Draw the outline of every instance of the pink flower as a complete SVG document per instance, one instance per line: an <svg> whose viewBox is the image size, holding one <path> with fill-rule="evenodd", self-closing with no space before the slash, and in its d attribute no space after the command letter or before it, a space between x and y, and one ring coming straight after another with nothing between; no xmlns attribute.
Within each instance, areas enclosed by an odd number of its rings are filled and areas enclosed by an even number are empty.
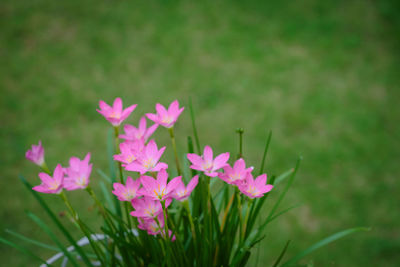
<svg viewBox="0 0 400 267"><path fill-rule="evenodd" d="M120 135L119 138L125 139L131 141L142 140L140 141L147 142L148 138L152 135L157 128L159 124L155 124L148 128L146 128L146 118L142 117L140 120L138 128L128 124L124 125L124 128L125 134Z"/></svg>
<svg viewBox="0 0 400 267"><path fill-rule="evenodd" d="M137 160L137 159L141 154L144 147L144 145L143 141L139 140L135 141L126 141L120 144L120 152L122 153L113 156L114 160L116 160L122 162L124 167L128 164L129 164Z"/></svg>
<svg viewBox="0 0 400 267"><path fill-rule="evenodd" d="M132 171L140 172L141 175L147 172L156 172L162 169L168 168L167 164L162 162L158 162L162 155L166 147L162 147L159 151L157 145L153 139L144 147L143 151L136 161L130 163L125 166L125 170Z"/></svg>
<svg viewBox="0 0 400 267"><path fill-rule="evenodd" d="M130 114L136 107L138 105L132 105L125 109L123 109L122 102L121 98L116 98L114 101L113 106L111 107L103 101L99 101L99 107L101 108L96 110L101 114L114 126L119 126Z"/></svg>
<svg viewBox="0 0 400 267"><path fill-rule="evenodd" d="M55 169L52 177L46 173L39 173L39 178L41 179L42 183L39 185L32 188L33 190L44 193L53 194L58 194L62 192L63 186L64 172L62 166L58 164Z"/></svg>
<svg viewBox="0 0 400 267"><path fill-rule="evenodd" d="M230 184L240 185L242 181L246 179L246 177L250 174L254 167L246 168L245 163L245 161L241 158L234 163L233 169L231 166L227 165L222 169L224 169L224 173L219 173L219 178Z"/></svg>
<svg viewBox="0 0 400 267"><path fill-rule="evenodd" d="M214 177L218 175L217 170L221 168L226 166L229 158L229 154L228 152L220 154L214 160L213 157L213 153L212 149L208 146L205 146L204 151L202 156L196 155L198 154L193 154L191 153L187 154L187 157L192 164L190 168L201 171L204 171L205 175L212 177Z"/></svg>
<svg viewBox="0 0 400 267"><path fill-rule="evenodd" d="M187 199L190 195L191 193L197 185L199 176L197 175L196 174L188 184L186 188L183 182L184 181L180 181L176 187L174 191L173 197L178 200L181 201Z"/></svg>
<svg viewBox="0 0 400 267"><path fill-rule="evenodd" d="M155 219L152 219L138 218L139 223L137 228L147 231L148 234L152 235L156 235L160 233L163 229L164 225L164 222L163 215L161 214L157 216L158 223Z"/></svg>
<svg viewBox="0 0 400 267"><path fill-rule="evenodd" d="M240 187L239 185L239 190L244 194L251 198L257 198L261 197L266 193L272 190L273 186L273 185L266 184L267 179L267 175L263 174L259 176L254 180L252 175L250 173L250 175L246 177L245 183L243 183Z"/></svg>
<svg viewBox="0 0 400 267"><path fill-rule="evenodd" d="M89 164L90 158L90 153L88 153L82 161L76 157L71 157L69 161L69 167L65 169L66 175L64 182L64 189L69 190L83 189L87 187L89 183L89 179L92 169L92 164Z"/></svg>
<svg viewBox="0 0 400 267"><path fill-rule="evenodd" d="M165 237L164 220L163 215L161 214L157 216L158 223L155 219L148 219L138 218L139 223L137 228L147 231L148 234L152 235L156 235L160 234L164 237ZM172 236L172 231L168 230L169 235L170 239L172 237L171 241L175 241L176 239L175 234L174 236Z"/></svg>
<svg viewBox="0 0 400 267"><path fill-rule="evenodd" d="M26 159L30 160L31 161L37 165L42 166L44 163L44 149L42 145L41 141L39 141L38 145L32 145L32 146L31 150L28 150L25 155Z"/></svg>
<svg viewBox="0 0 400 267"><path fill-rule="evenodd" d="M120 201L130 201L135 198L141 195L137 193L140 186L140 178L135 181L130 177L128 176L126 181L126 185L124 185L120 183L114 183L113 185L114 189L112 193L117 196Z"/></svg>
<svg viewBox="0 0 400 267"><path fill-rule="evenodd" d="M141 191L142 194L155 200L164 200L169 198L175 189L181 181L181 176L176 177L167 184L168 174L164 168L157 173L157 180L149 176L141 176L141 180L143 187Z"/></svg>
<svg viewBox="0 0 400 267"><path fill-rule="evenodd" d="M167 111L164 106L158 103L156 105L156 109L157 113L156 114L148 113L146 115L148 118L156 123L161 125L167 128L171 128L175 123L180 115L184 109L183 107L179 109L179 102L175 99L170 105Z"/></svg>
<svg viewBox="0 0 400 267"><path fill-rule="evenodd" d="M158 201L151 198L145 197L140 199L136 198L131 201L132 205L135 210L130 213L133 216L147 219L154 218L163 212L161 203ZM168 199L165 204L167 208L170 204L172 200L170 199Z"/></svg>

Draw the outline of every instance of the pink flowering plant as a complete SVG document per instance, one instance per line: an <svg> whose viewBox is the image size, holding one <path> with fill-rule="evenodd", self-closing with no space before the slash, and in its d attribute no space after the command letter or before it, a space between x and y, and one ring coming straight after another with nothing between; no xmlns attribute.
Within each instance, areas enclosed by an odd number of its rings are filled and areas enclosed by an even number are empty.
<svg viewBox="0 0 400 267"><path fill-rule="evenodd" d="M42 170L36 179L32 179L34 186L21 176L22 181L39 203L67 242L61 240L44 221L32 213L27 214L54 241L56 248L9 230L14 237L39 246L56 250L57 254L45 261L26 247L0 237L0 241L15 248L37 260L45 266L100 266L245 266L254 253L255 246L265 237L265 231L271 222L288 212L291 208L280 210L280 205L295 177L300 163L300 158L295 167L277 176L264 173L264 165L271 137L270 132L257 171L243 154L242 140L243 130L237 129L239 140L238 151L220 152L218 148L206 145L201 149L192 106L189 106L195 143L190 135L187 139L187 150L184 154L177 151L174 128L184 109L176 99L166 108L160 104L155 105L156 112L141 117L138 126L123 124L135 109L137 104L124 108L121 98L116 98L111 106L100 100L98 112L113 126L114 134L110 133L108 155L111 173L107 174L97 168L97 172L92 172L91 153L87 153L83 159L72 155L67 166L57 165L52 173L47 166L41 141L26 152L26 158L39 166ZM103 221L103 227L96 228L83 221L69 201L74 195L74 190L85 190L97 208L99 219ZM262 266L290 266L312 251L341 237L365 228L352 228L330 236L291 258L284 260L289 242L283 243L282 252ZM42 198L42 194L50 194L64 202L71 222L58 217ZM152 135L158 128L161 132L164 127L168 130L172 145L159 145ZM66 223L73 223L81 234L82 239L77 239L64 227ZM269 211L263 206L271 193L278 196ZM99 199L92 187L92 183L100 183L103 196ZM175 164L167 164L165 154L170 150L174 152ZM125 132L120 134L121 127Z"/></svg>

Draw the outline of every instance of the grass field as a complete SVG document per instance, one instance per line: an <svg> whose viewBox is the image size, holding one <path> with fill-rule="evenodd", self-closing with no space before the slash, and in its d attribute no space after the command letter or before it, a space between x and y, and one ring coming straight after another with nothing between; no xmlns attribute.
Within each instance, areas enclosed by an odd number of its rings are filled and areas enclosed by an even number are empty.
<svg viewBox="0 0 400 267"><path fill-rule="evenodd" d="M201 144L210 144L218 153L228 151L237 152L236 127L245 128L245 157L258 168L268 130L274 131L266 168L269 175L278 174L294 166L298 154L304 157L298 177L281 209L296 203L303 204L271 225L261 246L259 266L269 266L275 259L287 240L293 240L287 254L292 255L323 237L343 229L356 226L371 226L370 232L353 235L307 257L302 263L313 262L315 266L398 266L400 259L400 190L398 181L400 168L400 111L398 104L400 93L400 22L395 1L247 1L40 1L5 1L0 2L0 116L0 169L0 229L12 229L47 242L51 242L27 217L24 211L30 210L46 218L17 177L21 172L33 183L37 183L36 168L23 157L29 145L41 139L45 146L48 163L53 167L58 162L66 164L72 154L81 157L90 150L96 168L107 170L105 149L108 124L95 110L99 99L110 101L120 95L126 104L140 104L128 122L136 123L141 114L153 111L156 101L166 105L176 98L187 107L188 98L192 97L198 120ZM0 245L0 257L6 266L32 266L36 264L13 249ZM188 108L181 117L177 127L180 151L184 153L186 136L192 133ZM88 219L94 212L84 192L72 192L70 196ZM155 134L160 143L169 145L167 133L161 129ZM51 206L59 212L63 209L57 198L47 196ZM44 257L50 257L53 252L31 247ZM92 179L94 185L99 178L94 172ZM172 151L166 158L172 163Z"/></svg>

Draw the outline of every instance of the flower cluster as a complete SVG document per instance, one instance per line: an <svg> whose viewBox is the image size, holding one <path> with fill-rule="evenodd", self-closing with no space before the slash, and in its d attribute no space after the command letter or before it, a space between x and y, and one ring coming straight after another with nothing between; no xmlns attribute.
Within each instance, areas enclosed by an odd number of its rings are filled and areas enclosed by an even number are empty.
<svg viewBox="0 0 400 267"><path fill-rule="evenodd" d="M291 209L277 213L278 207L294 178L300 163L299 158L295 168L278 176L276 183L290 177L285 189L267 216L260 216L264 211L265 194L272 190L275 178L267 185L267 175L263 174L265 159L271 135L269 134L261 164L260 176L253 175L253 167L249 167L243 157L242 136L243 130L239 129L239 156L233 160L229 152L217 154L207 144L201 154L194 116L191 114L196 147L198 154L189 153L184 156L185 164L180 165L180 158L176 145L174 126L184 109L177 100L173 101L168 108L156 103L155 113L147 113L139 119L138 125L122 124L136 108L136 104L124 109L121 98L116 98L111 106L100 100L98 112L114 127L115 148L110 158L110 165L117 164L119 168L110 168L110 177L99 171L106 180L111 181L109 191L102 185L103 192L107 203L103 205L89 185L92 171L91 154L87 153L83 159L71 156L68 167L57 164L53 172L47 167L44 150L41 141L26 152L26 158L39 166L43 171L38 174L42 184L34 186L31 191L57 226L73 246L69 247L46 261L28 250L10 241L0 238L0 242L19 249L50 266L59 258L63 258L62 265L67 265L69 260L74 266L117 266L245 266L250 257L252 248L263 239L263 231L268 223ZM71 191L83 188L94 201L103 219L101 228L96 230L82 220L69 201L65 191ZM76 242L59 219L35 191L55 195L62 199L69 211L70 218L85 236ZM156 143L153 135L157 129L164 127L169 132L175 159L176 171L170 171L168 164L161 159L167 147ZM299 259L313 250L314 245L288 261L280 266L291 266ZM366 228L353 228L336 234L322 241L331 240ZM52 237L45 224L32 213L28 216ZM288 246L288 242L273 266L277 266ZM193 147L190 136L188 136L188 150L193 153ZM21 176L22 180L29 190L32 185ZM215 181L220 190L211 190ZM13 234L21 239L31 240L18 234ZM91 250L80 248L85 245L90 245ZM57 243L58 247L63 248L62 243ZM99 229L102 233L97 235Z"/></svg>
<svg viewBox="0 0 400 267"><path fill-rule="evenodd" d="M150 139L159 125L171 130L184 109L179 107L179 102L175 100L166 108L160 104L156 104L156 114L148 113L140 119L138 127L128 124L123 125L124 133L116 136L124 141L119 144L119 151L114 155L114 159L126 171L139 173L136 180L129 176L123 182L113 184L113 194L121 201L130 202L133 209L130 214L138 219L138 228L147 231L148 234L165 236L166 231L167 209L174 199L178 201L186 201L199 182L200 175L194 175L186 186L181 175L168 180L168 165L160 160L166 148L165 146L159 148L154 139ZM228 152L218 155L214 158L211 146L205 146L202 156L191 153L186 155L191 164L190 168L209 177L217 177L226 183L237 187L239 191L250 198L256 198L261 197L272 189L272 185L266 184L266 174L261 175L254 179L252 173L253 167L247 167L244 159L240 158L231 167L228 162L230 156ZM69 190L84 189L88 187L92 166L90 162L90 153L82 160L73 156L69 161L69 166L65 168L58 164L52 177L46 173L39 174L42 184L33 188L34 190L45 193L59 194L64 189ZM137 105L132 105L123 110L122 100L117 97L111 107L103 101L99 102L100 109L96 110L101 114L118 130L122 122L130 115ZM44 151L40 141L38 146L34 146L26 153L26 157L40 166L44 166ZM147 128L146 117L155 123ZM174 239L172 231L168 229L168 236Z"/></svg>
<svg viewBox="0 0 400 267"><path fill-rule="evenodd" d="M40 185L33 187L33 190L44 193L53 194L60 194L64 188L69 191L79 189L84 189L88 186L92 168L92 164L89 163L91 156L89 152L82 161L76 157L71 157L69 161L69 167L63 168L61 164L58 163L52 175L45 165L44 154L44 149L40 141L38 146L33 145L31 149L26 152L26 158L34 162L41 167L46 172L42 172L38 175L42 183Z"/></svg>

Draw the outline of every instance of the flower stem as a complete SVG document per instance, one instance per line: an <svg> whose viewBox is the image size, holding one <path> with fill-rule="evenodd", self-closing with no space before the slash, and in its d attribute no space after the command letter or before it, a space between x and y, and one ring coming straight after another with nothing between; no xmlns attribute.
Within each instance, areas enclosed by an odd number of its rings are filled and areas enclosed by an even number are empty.
<svg viewBox="0 0 400 267"><path fill-rule="evenodd" d="M119 144L119 126L114 126L115 144L115 150L116 154L118 154L120 153ZM124 183L122 168L121 162L119 160L118 162L119 174L120 182L123 183Z"/></svg>
<svg viewBox="0 0 400 267"><path fill-rule="evenodd" d="M237 157L238 159L243 157L243 136L244 130L243 128L239 128L235 131L239 134L239 152Z"/></svg>
<svg viewBox="0 0 400 267"><path fill-rule="evenodd" d="M93 250L97 256L99 261L103 263L102 255L103 256L105 256L103 252L92 239L90 233L83 222L80 220L76 212L71 205L66 196L63 190L59 195L69 210L73 219L76 224L78 224L81 230L85 235L88 239L91 246Z"/></svg>
<svg viewBox="0 0 400 267"><path fill-rule="evenodd" d="M51 173L45 161L41 164L43 165L40 165L41 169L48 174L50 174Z"/></svg>
<svg viewBox="0 0 400 267"><path fill-rule="evenodd" d="M172 145L174 150L174 154L175 158L177 171L179 176L181 175L181 170L178 155L177 151L175 138L174 133L174 128L172 127L168 129L170 134Z"/></svg>
<svg viewBox="0 0 400 267"><path fill-rule="evenodd" d="M194 225L192 216L191 214L188 200L185 200L182 204L185 209L188 216L189 222L191 227L193 238L194 243L196 244L196 233Z"/></svg>
<svg viewBox="0 0 400 267"><path fill-rule="evenodd" d="M89 194L94 200L106 222L110 225L109 226L115 229L117 229L116 228L112 220L109 216L101 202L98 199L95 193L92 188L88 186L86 189L86 190Z"/></svg>
<svg viewBox="0 0 400 267"><path fill-rule="evenodd" d="M163 212L164 221L165 235L166 239L169 241L168 225L166 212L165 201L164 199L163 201L161 201Z"/></svg>
<svg viewBox="0 0 400 267"><path fill-rule="evenodd" d="M250 211L250 207L253 202L253 199L249 199L247 203L248 204L247 207L246 213L244 221L244 225L242 235L242 241L244 241L245 235L247 231L247 224L250 212L248 211Z"/></svg>
<svg viewBox="0 0 400 267"><path fill-rule="evenodd" d="M76 221L78 219L77 215L75 211L72 207L67 198L63 190L60 194L59 194L65 204L69 210L69 211L71 214L72 218Z"/></svg>
<svg viewBox="0 0 400 267"><path fill-rule="evenodd" d="M191 214L188 200L186 200L181 204L183 204L183 208L184 207L188 217L191 228L193 240L194 248L196 257L196 261L198 258L197 241L195 227L193 221L192 215Z"/></svg>

